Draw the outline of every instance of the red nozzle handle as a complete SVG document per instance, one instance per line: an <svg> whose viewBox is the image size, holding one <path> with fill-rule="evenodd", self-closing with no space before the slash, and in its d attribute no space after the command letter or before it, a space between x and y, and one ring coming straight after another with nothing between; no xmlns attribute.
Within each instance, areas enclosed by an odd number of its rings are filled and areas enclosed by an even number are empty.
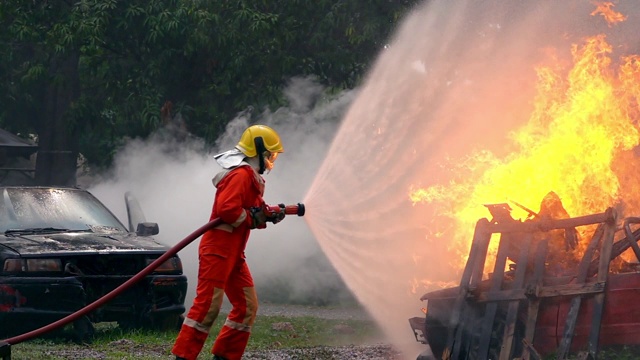
<svg viewBox="0 0 640 360"><path fill-rule="evenodd" d="M299 203L295 205L286 205L282 204L274 205L266 205L266 209L270 214L279 213L283 213L286 215L291 215L304 216L305 212L305 207L303 203Z"/></svg>

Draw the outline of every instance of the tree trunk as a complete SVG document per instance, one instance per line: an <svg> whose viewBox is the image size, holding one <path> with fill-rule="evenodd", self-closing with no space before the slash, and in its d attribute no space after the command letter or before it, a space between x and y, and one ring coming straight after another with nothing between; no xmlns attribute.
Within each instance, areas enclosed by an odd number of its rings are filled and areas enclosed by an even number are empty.
<svg viewBox="0 0 640 360"><path fill-rule="evenodd" d="M78 69L79 55L77 51L53 57L50 65L49 74L50 81L43 90L42 104L38 127L38 141L39 149L36 162L36 184L41 185L51 185L76 186L76 172L79 142L76 127L71 121L70 112L71 105L79 98L79 78Z"/></svg>

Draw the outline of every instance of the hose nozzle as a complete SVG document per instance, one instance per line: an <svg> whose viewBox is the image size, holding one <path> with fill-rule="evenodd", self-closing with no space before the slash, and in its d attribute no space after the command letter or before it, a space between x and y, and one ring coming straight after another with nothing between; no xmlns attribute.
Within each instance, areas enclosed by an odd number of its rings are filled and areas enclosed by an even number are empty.
<svg viewBox="0 0 640 360"><path fill-rule="evenodd" d="M299 203L294 205L286 205L282 204L274 205L269 205L265 206L264 211L267 216L272 216L278 214L291 215L304 216L305 212L305 207L303 203Z"/></svg>

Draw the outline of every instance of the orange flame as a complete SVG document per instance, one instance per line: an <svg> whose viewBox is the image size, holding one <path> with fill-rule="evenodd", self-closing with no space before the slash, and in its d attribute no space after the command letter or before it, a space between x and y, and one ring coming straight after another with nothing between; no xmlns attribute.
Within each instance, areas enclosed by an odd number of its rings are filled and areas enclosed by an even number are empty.
<svg viewBox="0 0 640 360"><path fill-rule="evenodd" d="M457 180L445 185L410 189L409 197L414 204L429 203L442 209L441 214L450 218L455 224L453 233L446 234L451 240L451 249L459 254L459 269L465 264L475 222L489 214L482 204L516 201L537 212L544 195L553 190L561 197L564 206L571 216L602 212L608 207L616 206L627 213L640 212L640 189L634 175L638 156L632 152L639 144L640 55L625 56L614 62L611 57L612 47L606 40L605 34L584 39L584 43L572 45L572 68L566 69L554 58L552 66L541 66L536 69L538 77L537 94L534 100L534 109L527 124L510 134L513 151L501 159L487 149L470 155L453 170ZM592 15L601 14L610 24L622 21L627 18L611 10L612 3L599 3ZM515 206L512 214L514 218L525 218L530 215L521 208ZM495 254L497 244L492 242L491 251Z"/></svg>
<svg viewBox="0 0 640 360"><path fill-rule="evenodd" d="M595 4L597 8L591 14L592 16L601 15L607 22L610 26L613 24L624 21L628 18L622 14L618 12L613 11L612 8L614 4L610 2L606 2L598 3L596 2Z"/></svg>

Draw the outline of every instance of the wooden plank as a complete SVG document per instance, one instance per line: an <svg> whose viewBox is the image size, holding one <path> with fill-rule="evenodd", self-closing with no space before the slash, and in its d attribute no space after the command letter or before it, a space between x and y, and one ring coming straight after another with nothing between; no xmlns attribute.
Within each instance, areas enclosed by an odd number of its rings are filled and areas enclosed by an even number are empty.
<svg viewBox="0 0 640 360"><path fill-rule="evenodd" d="M572 299L565 324L563 335L557 354L557 359L559 360L568 358L573 336L575 332L575 328L577 317L581 304L582 296L577 296Z"/></svg>
<svg viewBox="0 0 640 360"><path fill-rule="evenodd" d="M597 355L599 335L604 308L605 296L606 292L603 292L594 296L594 305L592 319L592 324L587 349L589 355L595 359ZM616 228L615 217L614 220L605 225L605 232L601 252L601 259L597 278L599 282L606 282L608 278L609 268L614 235L615 235Z"/></svg>
<svg viewBox="0 0 640 360"><path fill-rule="evenodd" d="M612 220L613 212L611 208L603 213L589 215L578 217L563 219L551 219L538 221L524 222L513 222L490 224L486 231L494 233L529 232L544 232L556 229L574 228L575 227L608 222Z"/></svg>
<svg viewBox="0 0 640 360"><path fill-rule="evenodd" d="M486 292L474 296L479 303L488 302L523 300L535 298L544 298L562 296L582 295L595 294L603 292L605 288L605 282L593 282L595 283L577 284L572 284L545 286L537 286L529 288Z"/></svg>
<svg viewBox="0 0 640 360"><path fill-rule="evenodd" d="M527 321L525 325L525 335L523 341L523 360L540 360L540 356L533 347L533 342L539 309L540 301L540 297L530 297L527 312ZM534 259L534 273L532 279L532 285L537 288L541 287L543 282L546 257L548 250L548 239L539 242L536 248Z"/></svg>
<svg viewBox="0 0 640 360"><path fill-rule="evenodd" d="M562 338L558 349L557 356L558 360L567 358L570 350L572 339L574 334L577 317L581 304L582 296L577 296L572 299L566 320ZM596 230L587 248L579 265L576 280L577 285L585 282L591 260L594 252L604 235L604 225L600 224ZM608 210L608 212L613 212Z"/></svg>
<svg viewBox="0 0 640 360"><path fill-rule="evenodd" d="M459 289L459 293L455 300L448 326L447 343L443 355L443 360L458 359L457 357L452 357L455 343L459 333L458 328L465 303L474 266L484 242L483 239L490 236L484 230L489 223L487 219L483 218L477 222L472 243L470 249L469 256L462 275ZM488 248L488 240L486 244Z"/></svg>
<svg viewBox="0 0 640 360"><path fill-rule="evenodd" d="M483 318L480 332L478 346L478 356L481 358L487 357L491 339L493 325L495 320L495 316L497 311L498 303L493 302L486 305L485 310L485 314ZM499 292L501 288L504 277L504 271L506 264L510 235L502 234L500 240L493 273L491 280L490 292ZM480 293L480 296L484 295L486 293Z"/></svg>
<svg viewBox="0 0 640 360"><path fill-rule="evenodd" d="M613 244L611 256L610 258L613 259L619 256L624 252L630 247L630 243L628 240L628 236L617 241ZM600 257L598 254L591 262L589 269L589 274L588 272L589 277L593 276L597 271L599 265L599 261ZM636 239L636 243L640 238L640 228L632 232L632 238Z"/></svg>
<svg viewBox="0 0 640 360"><path fill-rule="evenodd" d="M511 301L508 306L501 351L500 350L499 360L510 360L514 351L513 346L516 324L518 315L518 311L520 303L519 301ZM533 234L531 233L525 233L518 261L513 284L515 288L520 288L523 286L527 268L527 264L529 259L529 250L532 242Z"/></svg>
<svg viewBox="0 0 640 360"><path fill-rule="evenodd" d="M554 297L561 296L582 295L595 294L603 292L605 288L605 282L594 282L596 283L578 284L568 284L564 285L552 286L544 288L540 291L540 298Z"/></svg>
<svg viewBox="0 0 640 360"><path fill-rule="evenodd" d="M454 359L458 359L463 349L468 350L470 343L469 338L463 338L464 334L467 334L474 330L470 329L474 325L476 318L473 310L469 305L465 297L465 305L462 313L463 315L458 326L453 350L452 354ZM476 258L476 260L473 265L471 279L469 285L469 289L477 289L482 279L488 248L492 234L484 231L484 227L480 231L478 251Z"/></svg>
<svg viewBox="0 0 640 360"><path fill-rule="evenodd" d="M37 170L30 168L14 168L2 167L4 168L0 168L0 171L8 171L25 172L34 172Z"/></svg>
<svg viewBox="0 0 640 360"><path fill-rule="evenodd" d="M636 258L640 263L640 248L637 243L637 238L632 232L630 228L630 224L633 223L635 224L640 223L640 218L634 217L628 217L624 221L623 227L626 235L626 240L636 256Z"/></svg>
<svg viewBox="0 0 640 360"><path fill-rule="evenodd" d="M524 340L523 338L523 343L525 351L526 356L523 357L523 360L542 360L541 356L536 350L533 346L532 343L525 338Z"/></svg>

